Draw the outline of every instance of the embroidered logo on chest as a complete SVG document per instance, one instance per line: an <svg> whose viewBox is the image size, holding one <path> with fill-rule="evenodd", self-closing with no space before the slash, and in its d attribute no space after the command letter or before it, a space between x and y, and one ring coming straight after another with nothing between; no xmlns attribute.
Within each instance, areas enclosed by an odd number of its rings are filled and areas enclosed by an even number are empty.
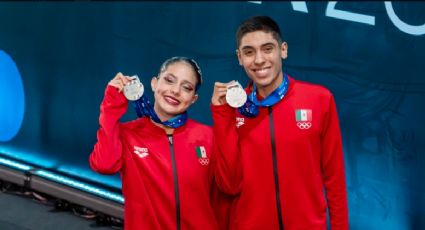
<svg viewBox="0 0 425 230"><path fill-rule="evenodd" d="M295 110L295 115L296 123L298 128L303 130L310 129L312 126L312 110L310 109L299 109Z"/></svg>
<svg viewBox="0 0 425 230"><path fill-rule="evenodd" d="M196 151L199 163L204 166L205 166L209 164L209 158L207 156L206 150L204 146L197 146L196 149Z"/></svg>
<svg viewBox="0 0 425 230"><path fill-rule="evenodd" d="M134 146L134 151L133 151L138 157L143 158L147 157L149 154L148 150L147 148L137 147L139 146Z"/></svg>
<svg viewBox="0 0 425 230"><path fill-rule="evenodd" d="M245 121L243 117L236 117L236 127L238 128L246 123L245 122Z"/></svg>

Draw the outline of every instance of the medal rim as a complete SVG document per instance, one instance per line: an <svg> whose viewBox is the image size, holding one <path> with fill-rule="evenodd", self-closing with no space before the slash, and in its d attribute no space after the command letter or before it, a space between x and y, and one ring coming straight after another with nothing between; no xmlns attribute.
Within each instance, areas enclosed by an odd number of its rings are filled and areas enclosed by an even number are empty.
<svg viewBox="0 0 425 230"><path fill-rule="evenodd" d="M134 84L131 84L131 83L124 86L124 94L127 99L133 101L137 100L143 95L144 91L144 87L142 83L140 81L136 80L138 82ZM138 93L131 93L129 92L129 88L136 88L137 92ZM132 92L134 91L132 90L131 90ZM137 89L138 87L138 91Z"/></svg>
<svg viewBox="0 0 425 230"><path fill-rule="evenodd" d="M245 90L240 87L233 87L229 88L226 94L226 100L229 105L234 108L238 108L243 106L245 103L247 99L247 95L245 91ZM243 96L242 97L242 98L239 97Z"/></svg>

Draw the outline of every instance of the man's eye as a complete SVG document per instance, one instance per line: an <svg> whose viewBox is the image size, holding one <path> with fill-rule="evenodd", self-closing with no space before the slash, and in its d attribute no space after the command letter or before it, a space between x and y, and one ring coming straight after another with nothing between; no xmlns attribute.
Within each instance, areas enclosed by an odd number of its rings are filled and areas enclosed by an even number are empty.
<svg viewBox="0 0 425 230"><path fill-rule="evenodd" d="M273 51L273 47L266 47L265 50L268 54L269 53Z"/></svg>
<svg viewBox="0 0 425 230"><path fill-rule="evenodd" d="M247 56L249 56L253 54L253 51L246 51L243 53Z"/></svg>

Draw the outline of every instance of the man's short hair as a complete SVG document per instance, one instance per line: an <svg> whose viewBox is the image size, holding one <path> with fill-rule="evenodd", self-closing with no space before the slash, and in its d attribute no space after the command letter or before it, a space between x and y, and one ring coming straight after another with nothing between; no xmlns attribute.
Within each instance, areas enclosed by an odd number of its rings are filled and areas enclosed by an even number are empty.
<svg viewBox="0 0 425 230"><path fill-rule="evenodd" d="M238 27L236 35L236 40L237 48L239 48L242 38L245 34L252 32L258 31L271 32L273 36L280 45L282 42L282 38L280 29L277 23L271 18L267 16L255 16L250 18L249 18L242 22L240 26Z"/></svg>

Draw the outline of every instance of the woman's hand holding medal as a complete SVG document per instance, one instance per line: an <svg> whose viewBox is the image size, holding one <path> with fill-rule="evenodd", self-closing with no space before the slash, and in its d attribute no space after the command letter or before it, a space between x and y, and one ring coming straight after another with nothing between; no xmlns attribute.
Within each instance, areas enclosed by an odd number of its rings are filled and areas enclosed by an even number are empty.
<svg viewBox="0 0 425 230"><path fill-rule="evenodd" d="M137 100L142 96L144 92L144 88L137 75L130 76L126 76L119 72L109 83L109 85L113 86L118 89L119 92L123 92L125 96L128 100L133 101Z"/></svg>

